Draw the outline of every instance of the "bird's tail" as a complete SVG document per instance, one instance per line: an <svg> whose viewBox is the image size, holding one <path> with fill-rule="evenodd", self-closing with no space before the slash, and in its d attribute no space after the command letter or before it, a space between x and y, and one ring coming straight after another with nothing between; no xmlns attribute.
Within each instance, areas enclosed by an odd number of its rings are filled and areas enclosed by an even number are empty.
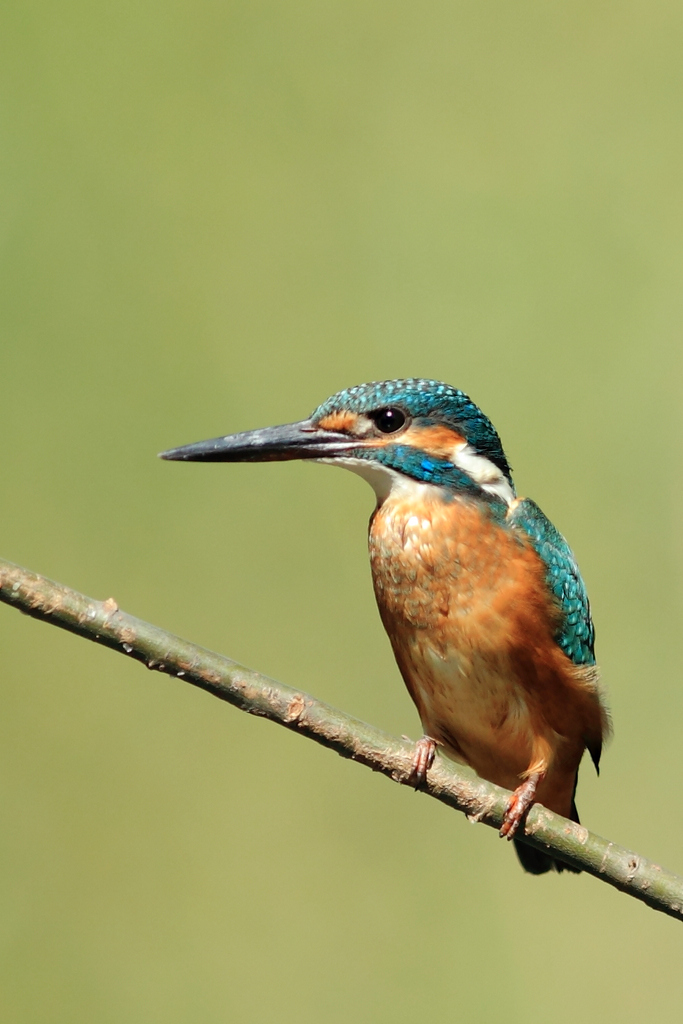
<svg viewBox="0 0 683 1024"><path fill-rule="evenodd" d="M555 859L549 854L536 849L515 838L514 843L516 853L523 868L526 872L536 875L544 874L552 870L559 872L568 871L574 873L581 873L581 869L571 866L564 862ZM579 823L579 816L573 799L570 818L574 822Z"/></svg>

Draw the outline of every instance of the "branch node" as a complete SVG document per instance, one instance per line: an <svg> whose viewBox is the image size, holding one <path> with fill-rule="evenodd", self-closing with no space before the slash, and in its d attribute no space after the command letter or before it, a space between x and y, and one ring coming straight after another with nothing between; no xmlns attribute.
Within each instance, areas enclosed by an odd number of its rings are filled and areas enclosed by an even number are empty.
<svg viewBox="0 0 683 1024"><path fill-rule="evenodd" d="M284 721L288 724L293 724L300 721L306 709L306 702L302 694L296 693L288 703L284 716Z"/></svg>
<svg viewBox="0 0 683 1024"><path fill-rule="evenodd" d="M628 862L628 866L629 870L626 879L627 883L630 884L635 876L638 870L640 862L638 857L634 855L630 858Z"/></svg>

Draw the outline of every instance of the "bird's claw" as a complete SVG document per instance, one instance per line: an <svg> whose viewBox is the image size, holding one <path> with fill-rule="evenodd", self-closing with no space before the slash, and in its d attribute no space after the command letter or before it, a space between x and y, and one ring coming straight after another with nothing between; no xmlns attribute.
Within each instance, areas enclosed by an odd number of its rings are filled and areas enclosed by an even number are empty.
<svg viewBox="0 0 683 1024"><path fill-rule="evenodd" d="M541 773L533 773L519 786L514 791L508 802L499 835L509 840L513 839L522 821L534 802L537 787L541 777Z"/></svg>
<svg viewBox="0 0 683 1024"><path fill-rule="evenodd" d="M410 778L410 782L417 790L426 782L427 774L433 763L436 751L436 741L429 736L425 736L416 742L414 751Z"/></svg>

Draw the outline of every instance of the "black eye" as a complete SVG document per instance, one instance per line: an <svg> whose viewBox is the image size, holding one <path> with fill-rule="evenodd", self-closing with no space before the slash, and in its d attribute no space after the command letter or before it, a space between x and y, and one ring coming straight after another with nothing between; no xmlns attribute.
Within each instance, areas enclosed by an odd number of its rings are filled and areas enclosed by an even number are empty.
<svg viewBox="0 0 683 1024"><path fill-rule="evenodd" d="M393 407L389 407L376 410L368 414L380 431L384 433L392 433L397 431L403 427L406 422L406 415L401 409Z"/></svg>

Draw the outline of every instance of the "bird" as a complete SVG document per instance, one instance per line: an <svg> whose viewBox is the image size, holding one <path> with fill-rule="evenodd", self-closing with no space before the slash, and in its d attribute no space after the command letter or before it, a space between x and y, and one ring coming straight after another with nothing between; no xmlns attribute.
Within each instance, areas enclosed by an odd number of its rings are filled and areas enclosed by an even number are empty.
<svg viewBox="0 0 683 1024"><path fill-rule="evenodd" d="M578 869L519 839L518 831L534 801L578 823L575 799L579 765L587 749L598 772L601 752L612 726L594 654L595 633L586 589L573 553L562 536L533 500L517 496L510 465L493 423L463 391L437 380L411 378L366 383L337 392L301 421L223 436L165 451L160 458L173 461L240 462L307 460L347 468L373 487L377 501L369 523L368 543L375 597L399 669L420 718L424 734L415 747L413 775L416 788L424 783L437 750L452 760L470 766L480 777L511 791L499 835L513 840L522 868L534 875Z"/></svg>

